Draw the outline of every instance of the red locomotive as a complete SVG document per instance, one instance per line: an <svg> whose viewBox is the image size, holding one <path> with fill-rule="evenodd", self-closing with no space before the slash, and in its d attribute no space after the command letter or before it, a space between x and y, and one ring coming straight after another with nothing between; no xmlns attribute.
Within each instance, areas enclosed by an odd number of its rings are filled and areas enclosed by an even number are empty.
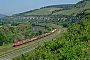
<svg viewBox="0 0 90 60"><path fill-rule="evenodd" d="M24 40L19 42L15 42L13 46L15 47L29 42L37 40L47 36L57 31L57 29L54 29L54 30L48 33L46 33L42 35L29 39Z"/></svg>
<svg viewBox="0 0 90 60"><path fill-rule="evenodd" d="M19 42L14 43L13 47L14 46L15 47L23 44L23 42L21 41Z"/></svg>

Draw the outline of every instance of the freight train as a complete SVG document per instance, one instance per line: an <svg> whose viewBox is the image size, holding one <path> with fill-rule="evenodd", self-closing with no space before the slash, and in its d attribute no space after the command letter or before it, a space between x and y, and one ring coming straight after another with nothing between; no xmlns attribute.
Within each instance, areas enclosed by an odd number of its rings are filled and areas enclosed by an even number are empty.
<svg viewBox="0 0 90 60"><path fill-rule="evenodd" d="M14 47L28 43L42 38L52 34L57 31L56 27L54 30L48 33L46 33L42 35L32 38L21 41L17 42L14 43L13 46Z"/></svg>

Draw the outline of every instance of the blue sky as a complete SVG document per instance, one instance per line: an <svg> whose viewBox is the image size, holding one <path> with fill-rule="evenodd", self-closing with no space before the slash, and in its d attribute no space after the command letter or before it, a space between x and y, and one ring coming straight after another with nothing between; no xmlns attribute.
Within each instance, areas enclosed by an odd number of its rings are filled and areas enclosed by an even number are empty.
<svg viewBox="0 0 90 60"><path fill-rule="evenodd" d="M0 14L3 14L10 15L23 12L35 9L45 6L59 4L74 4L78 2L79 1L81 0L0 0Z"/></svg>

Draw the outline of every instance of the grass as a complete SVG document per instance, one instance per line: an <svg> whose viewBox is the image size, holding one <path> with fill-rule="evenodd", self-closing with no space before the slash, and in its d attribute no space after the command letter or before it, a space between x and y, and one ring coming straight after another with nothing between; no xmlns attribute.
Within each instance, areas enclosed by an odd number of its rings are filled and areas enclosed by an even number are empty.
<svg viewBox="0 0 90 60"><path fill-rule="evenodd" d="M90 50L88 50L88 59L90 60ZM90 49L90 48L89 47L89 49Z"/></svg>
<svg viewBox="0 0 90 60"><path fill-rule="evenodd" d="M38 42L34 42L26 46L24 46L20 48L6 52L2 54L0 54L0 57L4 57L5 56L13 53L27 48L34 45L46 40L50 38L50 37L54 37L56 35L60 33L60 29L59 31L53 34L42 39L37 41Z"/></svg>
<svg viewBox="0 0 90 60"><path fill-rule="evenodd" d="M75 7L69 10L63 10L63 11L59 11L59 12L54 13L53 15L63 14L62 15L70 15L73 14L75 16L77 13L79 13L80 11L83 11L84 9L90 9L90 2L84 3L82 5L81 4L75 5L81 8L75 8ZM83 7L80 7L80 6L83 6ZM83 6L85 4L85 6ZM90 11L89 12L90 12Z"/></svg>
<svg viewBox="0 0 90 60"><path fill-rule="evenodd" d="M53 14L54 15L62 14L65 15L69 15L73 14L76 15L78 13L80 13L78 12L82 10L82 8L79 9L77 8L74 9L73 7L73 9L60 11Z"/></svg>
<svg viewBox="0 0 90 60"><path fill-rule="evenodd" d="M0 46L0 50L4 50L4 49L12 47L13 43L9 44L3 46Z"/></svg>
<svg viewBox="0 0 90 60"><path fill-rule="evenodd" d="M90 46L87 46L87 48L89 48L87 56L88 60L90 60ZM87 45L90 44L90 43L89 41Z"/></svg>
<svg viewBox="0 0 90 60"><path fill-rule="evenodd" d="M84 8L85 9L90 8L90 2L87 2L87 3Z"/></svg>
<svg viewBox="0 0 90 60"><path fill-rule="evenodd" d="M74 16L81 11L83 11L83 9L90 9L90 2L86 2L82 3L76 4L76 8L75 6L71 7L71 9L67 10L63 10L52 14L52 15L56 15L60 14L65 15L72 15L73 13L73 17ZM25 15L48 15L52 13L52 11L62 9L60 8L44 8L37 10L33 12L26 13Z"/></svg>
<svg viewBox="0 0 90 60"><path fill-rule="evenodd" d="M67 10L63 10L52 14L52 15L56 15L60 14L65 15L72 15L73 13L73 16L76 16L76 14L84 10L85 9L90 9L90 2L85 2L81 4L77 4L75 5L79 8L72 7L71 9ZM45 8L37 10L36 11L25 14L26 15L48 15L52 13L52 11L62 9L60 8ZM90 11L89 10L89 12L90 12Z"/></svg>
<svg viewBox="0 0 90 60"><path fill-rule="evenodd" d="M52 11L61 9L59 8L42 8L44 9L40 9L34 12L31 12L24 15L48 15L52 13Z"/></svg>
<svg viewBox="0 0 90 60"><path fill-rule="evenodd" d="M67 33L67 29L69 28L63 28L65 33Z"/></svg>

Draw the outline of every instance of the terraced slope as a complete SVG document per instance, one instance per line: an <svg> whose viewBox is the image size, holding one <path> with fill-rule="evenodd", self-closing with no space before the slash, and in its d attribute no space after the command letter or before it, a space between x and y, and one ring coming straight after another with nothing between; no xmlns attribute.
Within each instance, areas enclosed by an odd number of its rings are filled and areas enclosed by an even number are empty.
<svg viewBox="0 0 90 60"><path fill-rule="evenodd" d="M25 15L48 15L51 14L51 15L73 15L73 16L76 16L76 14L78 14L78 13L82 13L82 12L90 12L90 1L81 1L75 4L75 5L74 4L70 6L70 5L68 9L65 9L66 8L66 4L65 7L63 6L63 7L59 7L57 8L57 6L52 6L52 7L45 7L46 8L39 9L33 12L26 13ZM56 11L56 12L52 13L53 11ZM60 10L60 11L56 11L56 10ZM61 6L61 5L60 6ZM56 7L56 8L55 7ZM61 9L61 10L60 9Z"/></svg>
<svg viewBox="0 0 90 60"><path fill-rule="evenodd" d="M60 8L42 8L44 9L40 9L33 12L27 13L24 15L48 15L52 13L52 11L62 9Z"/></svg>
<svg viewBox="0 0 90 60"><path fill-rule="evenodd" d="M21 13L13 15L15 16L26 16L33 15L31 16L36 15L69 15L76 16L76 14L84 12L90 12L90 1L88 0L84 0L86 1L81 1L75 4L66 4L58 5L54 5L42 7L40 9L36 9L28 11Z"/></svg>
<svg viewBox="0 0 90 60"><path fill-rule="evenodd" d="M78 3L70 9L68 10L63 10L55 13L52 15L59 15L57 14L68 15L74 15L74 16L78 13L80 13L84 11L86 12L90 12L90 1L85 1L87 2L79 3Z"/></svg>

